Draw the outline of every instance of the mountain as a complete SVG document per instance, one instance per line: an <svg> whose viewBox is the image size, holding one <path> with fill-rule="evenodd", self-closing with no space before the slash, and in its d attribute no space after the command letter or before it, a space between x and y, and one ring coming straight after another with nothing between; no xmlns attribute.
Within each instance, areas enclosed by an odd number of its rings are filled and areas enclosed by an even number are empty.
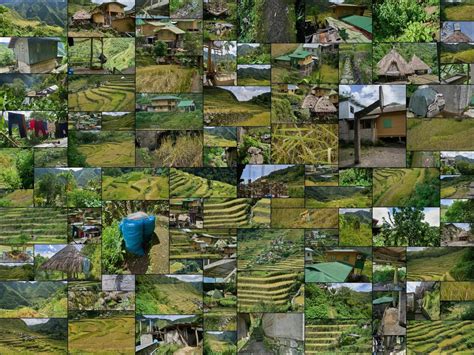
<svg viewBox="0 0 474 355"><path fill-rule="evenodd" d="M250 100L248 102L254 103L258 105L263 106L270 109L271 107L271 94L270 92L266 92L266 93L261 94L254 97Z"/></svg>
<svg viewBox="0 0 474 355"><path fill-rule="evenodd" d="M457 155L456 154L455 159L456 163L458 161L463 161L467 162L471 164L474 164L474 159L466 157L467 156Z"/></svg>
<svg viewBox="0 0 474 355"><path fill-rule="evenodd" d="M51 318L45 323L31 325L30 328L32 330L39 333L46 334L50 337L56 339L65 339L67 336L67 319L55 318Z"/></svg>
<svg viewBox="0 0 474 355"><path fill-rule="evenodd" d="M252 53L257 50L258 47L254 47L247 44L239 44L238 49L238 55L241 56L245 56Z"/></svg>
<svg viewBox="0 0 474 355"><path fill-rule="evenodd" d="M2 5L0 2L0 36L44 36L42 37L51 36L59 36L64 35L66 26L65 23L61 26L54 24L46 24L43 18L37 16L31 19L26 19L13 8L9 7L8 4Z"/></svg>
<svg viewBox="0 0 474 355"><path fill-rule="evenodd" d="M354 216L361 220L363 222L368 223L372 223L372 216L371 212L364 210L358 210L354 212L348 212L344 213L344 216Z"/></svg>
<svg viewBox="0 0 474 355"><path fill-rule="evenodd" d="M271 69L269 68L260 69L253 67L250 67L246 68L238 68L237 73L239 79L250 78L261 80L269 80L271 75Z"/></svg>
<svg viewBox="0 0 474 355"><path fill-rule="evenodd" d="M25 19L32 20L42 21L50 25L64 27L66 23L66 17L67 1L61 0L37 0L33 1L17 0L0 0L0 4L14 10Z"/></svg>
<svg viewBox="0 0 474 355"><path fill-rule="evenodd" d="M30 302L19 292L10 286L10 284L18 284L16 283L7 283L3 282L5 283L0 283L0 308L5 309L16 309L17 307L28 306L30 305Z"/></svg>
<svg viewBox="0 0 474 355"><path fill-rule="evenodd" d="M288 167L280 170L274 171L267 175L262 177L257 180L263 179L268 181L279 182L287 183L301 181L303 184L304 180L304 175L305 169L303 165L296 165L294 166Z"/></svg>

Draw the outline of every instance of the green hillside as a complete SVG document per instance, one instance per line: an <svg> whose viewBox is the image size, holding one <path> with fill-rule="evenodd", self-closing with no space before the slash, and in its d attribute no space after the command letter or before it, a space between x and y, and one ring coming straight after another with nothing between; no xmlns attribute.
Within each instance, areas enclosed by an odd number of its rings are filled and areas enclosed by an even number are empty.
<svg viewBox="0 0 474 355"><path fill-rule="evenodd" d="M58 36L64 34L64 28L56 25L49 25L40 20L41 16L31 20L23 18L18 12L13 9L7 8L6 6L0 5L0 36Z"/></svg>

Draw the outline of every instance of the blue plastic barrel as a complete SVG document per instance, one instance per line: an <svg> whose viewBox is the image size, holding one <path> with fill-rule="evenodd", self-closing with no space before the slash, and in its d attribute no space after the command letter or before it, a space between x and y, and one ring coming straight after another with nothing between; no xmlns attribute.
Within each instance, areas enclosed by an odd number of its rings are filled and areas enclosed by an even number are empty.
<svg viewBox="0 0 474 355"><path fill-rule="evenodd" d="M143 227L144 221L143 219L133 220L129 220L125 217L120 224L120 230L123 236L125 243L126 250L135 255L143 256L145 253L143 249L144 240L143 237Z"/></svg>

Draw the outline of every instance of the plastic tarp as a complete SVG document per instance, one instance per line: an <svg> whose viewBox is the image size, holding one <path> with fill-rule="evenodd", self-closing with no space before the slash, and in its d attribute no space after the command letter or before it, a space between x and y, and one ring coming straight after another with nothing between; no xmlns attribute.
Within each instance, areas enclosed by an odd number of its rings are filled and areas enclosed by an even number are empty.
<svg viewBox="0 0 474 355"><path fill-rule="evenodd" d="M141 256L145 254L144 250L144 246L150 241L155 229L155 216L149 216L143 212L137 212L129 215L120 222L120 230L124 239L126 248L130 253Z"/></svg>
<svg viewBox="0 0 474 355"><path fill-rule="evenodd" d="M430 88L423 88L415 91L412 95L410 99L409 106L409 110L418 116L426 117L428 110L429 105L436 99L437 92Z"/></svg>

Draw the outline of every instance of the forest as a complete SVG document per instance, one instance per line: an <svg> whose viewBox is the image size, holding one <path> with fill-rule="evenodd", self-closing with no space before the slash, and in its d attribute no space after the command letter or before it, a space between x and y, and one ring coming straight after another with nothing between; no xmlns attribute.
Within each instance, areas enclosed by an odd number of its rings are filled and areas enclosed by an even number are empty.
<svg viewBox="0 0 474 355"><path fill-rule="evenodd" d="M100 169L79 169L57 168L38 168L35 172L35 196L34 200L35 206L40 207L101 207L101 192Z"/></svg>
<svg viewBox="0 0 474 355"><path fill-rule="evenodd" d="M305 318L310 322L322 319L371 319L372 315L372 297L370 284L320 284L310 283L306 285L305 294Z"/></svg>
<svg viewBox="0 0 474 355"><path fill-rule="evenodd" d="M372 245L372 234L371 225L372 217L370 209L341 209L339 215L339 244L346 246L368 246Z"/></svg>
<svg viewBox="0 0 474 355"><path fill-rule="evenodd" d="M29 149L10 148L12 149L2 149L0 152L0 188L5 190L9 193L1 198L0 199L0 206L5 207L14 206L21 207L32 206L32 191L34 179L33 168L33 151Z"/></svg>

